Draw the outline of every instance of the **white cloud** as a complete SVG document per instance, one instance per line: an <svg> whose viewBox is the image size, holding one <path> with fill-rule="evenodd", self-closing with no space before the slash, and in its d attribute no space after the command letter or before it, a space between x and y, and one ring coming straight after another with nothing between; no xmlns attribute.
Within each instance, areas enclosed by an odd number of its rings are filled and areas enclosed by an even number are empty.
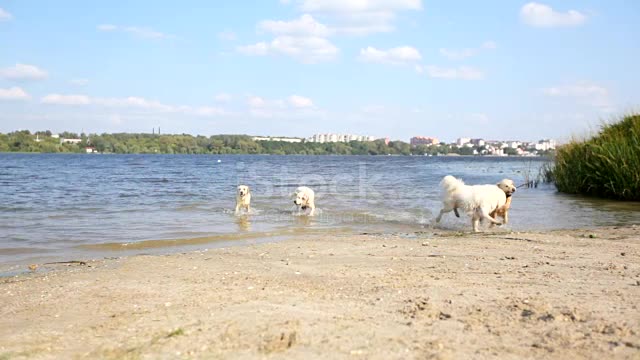
<svg viewBox="0 0 640 360"><path fill-rule="evenodd" d="M100 24L102 25L98 25L97 28L100 31L113 31L118 30L118 27L114 25L110 24Z"/></svg>
<svg viewBox="0 0 640 360"><path fill-rule="evenodd" d="M328 28L332 34L363 35L374 33L389 32L394 30L393 22L395 21L397 13L401 11L422 10L422 0L297 0L299 10L308 13L316 13L331 19L332 23Z"/></svg>
<svg viewBox="0 0 640 360"><path fill-rule="evenodd" d="M145 39L171 39L176 37L170 34L166 34L158 31L156 31L150 28L136 27L134 26L124 27L124 31L125 31L137 37Z"/></svg>
<svg viewBox="0 0 640 360"><path fill-rule="evenodd" d="M214 116L218 116L228 114L225 110L215 107L205 106L201 106L199 107L182 107L181 109L184 113L207 117Z"/></svg>
<svg viewBox="0 0 640 360"><path fill-rule="evenodd" d="M339 49L328 40L320 37L305 37L279 36L269 43L261 42L251 45L237 47L237 51L246 55L263 56L272 54L275 55L279 54L289 56L304 63L315 63L333 60L339 52Z"/></svg>
<svg viewBox="0 0 640 360"><path fill-rule="evenodd" d="M289 21L277 21L269 20L261 21L257 27L259 31L272 33L277 36L270 42L260 42L249 45L236 47L236 50L242 54L255 56L276 55L286 55L304 63L315 63L332 60L337 56L340 50L325 37L332 34L332 31L326 26L318 22L311 15L305 14L299 18Z"/></svg>
<svg viewBox="0 0 640 360"><path fill-rule="evenodd" d="M143 110L152 112L182 114L200 116L215 116L228 114L225 110L220 108L207 106L200 106L196 107L181 105L169 105L160 102L139 97L108 98L92 97L85 95L81 95L73 94L69 95L55 94L50 94L42 97L41 102L45 104L55 105L78 106L85 106L90 105L108 108L131 109Z"/></svg>
<svg viewBox="0 0 640 360"><path fill-rule="evenodd" d="M268 32L278 35L305 36L322 37L326 37L331 33L328 27L317 21L309 14L304 14L298 19L287 21L277 21L269 20L261 21L258 25L258 30Z"/></svg>
<svg viewBox="0 0 640 360"><path fill-rule="evenodd" d="M422 10L422 0L302 0L300 6L303 11L314 12L331 12L338 13L345 12L349 13L360 12L392 12L406 10Z"/></svg>
<svg viewBox="0 0 640 360"><path fill-rule="evenodd" d="M120 26L109 24L101 24L96 27L98 31L109 32L122 32L130 34L138 38L155 40L174 39L177 37L174 35L168 34L151 29L152 28L133 26Z"/></svg>
<svg viewBox="0 0 640 360"><path fill-rule="evenodd" d="M74 79L70 80L70 83L77 86L86 86L89 82L89 80L84 78L76 78L78 79Z"/></svg>
<svg viewBox="0 0 640 360"><path fill-rule="evenodd" d="M260 42L255 44L242 46L237 47L237 51L238 51L243 54L253 56L263 56L268 54L270 45L264 42Z"/></svg>
<svg viewBox="0 0 640 360"><path fill-rule="evenodd" d="M522 22L531 26L538 27L562 27L577 26L586 22L588 16L578 11L574 10L570 10L566 12L558 12L548 5L534 2L530 2L523 6L520 11L520 17Z"/></svg>
<svg viewBox="0 0 640 360"><path fill-rule="evenodd" d="M302 108L313 107L314 105L311 99L302 96L296 95L291 95L288 99L289 104L294 107L298 108Z"/></svg>
<svg viewBox="0 0 640 360"><path fill-rule="evenodd" d="M290 110L288 111L310 109L315 109L313 101L309 98L299 95L293 95L289 96L285 99L267 99L263 97L252 95L247 95L247 105L251 114L256 115L274 114L274 111Z"/></svg>
<svg viewBox="0 0 640 360"><path fill-rule="evenodd" d="M220 32L217 35L218 39L225 41L233 41L237 39L237 36L233 31L227 30Z"/></svg>
<svg viewBox="0 0 640 360"><path fill-rule="evenodd" d="M387 49L389 50L381 50L370 46L360 50L360 54L359 59L362 61L376 63L398 65L405 65L414 64L422 59L420 52L415 48L408 46L403 46Z"/></svg>
<svg viewBox="0 0 640 360"><path fill-rule="evenodd" d="M255 96L250 96L247 101L248 106L252 108L257 108L266 106L267 103L266 100L261 97Z"/></svg>
<svg viewBox="0 0 640 360"><path fill-rule="evenodd" d="M389 12L379 12L375 13L364 13L344 14L336 15L334 23L331 28L334 33L357 36L363 36L376 33L387 33L395 30L393 23L396 17L395 13Z"/></svg>
<svg viewBox="0 0 640 360"><path fill-rule="evenodd" d="M269 42L263 41L248 45L236 47L237 51L245 55L260 56L280 54L292 57L304 63L315 63L332 60L338 55L339 49L326 38L340 34L353 35L364 35L381 32L389 32L394 30L393 23L399 11L422 9L422 0L297 0L298 9L304 12L299 18L287 21L277 20L264 20L258 23L257 28L259 32L266 32L276 35L274 39ZM317 20L312 13L329 20L331 24L327 25ZM281 1L282 4L288 4L293 1ZM372 54L364 54L365 58Z"/></svg>
<svg viewBox="0 0 640 360"><path fill-rule="evenodd" d="M456 68L446 68L435 66L426 66L426 70L429 77L435 78L448 79L473 80L479 80L484 79L484 73L480 70L470 67L465 66L461 66Z"/></svg>
<svg viewBox="0 0 640 360"><path fill-rule="evenodd" d="M543 89L544 95L553 96L569 96L576 97L599 96L607 96L609 91L605 88L594 84L586 83L579 83L581 84L567 85L556 87L552 87Z"/></svg>
<svg viewBox="0 0 640 360"><path fill-rule="evenodd" d="M232 100L232 96L229 94L223 93L219 93L214 96L214 100L218 102L229 102Z"/></svg>
<svg viewBox="0 0 640 360"><path fill-rule="evenodd" d="M492 41L486 41L477 48L453 49L449 49L443 48L439 49L439 53L443 56L451 60L460 60L474 56L478 54L483 50L492 50L497 48L497 44Z"/></svg>
<svg viewBox="0 0 640 360"><path fill-rule="evenodd" d="M610 96L608 89L599 85L588 82L580 82L580 83L558 86L542 89L543 93L548 96L553 97L574 98L579 102L591 106L603 108L608 108L612 107Z"/></svg>
<svg viewBox="0 0 640 360"><path fill-rule="evenodd" d="M6 89L0 88L0 100L26 100L30 99L30 95L23 90L22 88L16 87Z"/></svg>
<svg viewBox="0 0 640 360"><path fill-rule="evenodd" d="M1 8L0 9L0 22L3 21L8 21L12 19L14 17L10 13Z"/></svg>
<svg viewBox="0 0 640 360"><path fill-rule="evenodd" d="M87 105L91 103L91 101L89 97L85 95L68 95L54 94L50 94L45 96L41 99L41 102L46 104L63 105Z"/></svg>
<svg viewBox="0 0 640 360"><path fill-rule="evenodd" d="M493 41L485 41L481 46L482 49L490 49L490 50L498 48L497 47L497 43Z"/></svg>
<svg viewBox="0 0 640 360"><path fill-rule="evenodd" d="M176 108L172 106L163 104L157 101L153 100L148 100L144 98L138 97L127 97L125 98L96 98L92 99L92 103L98 105L118 107L131 107L152 110L164 112L168 112L175 111Z"/></svg>
<svg viewBox="0 0 640 360"><path fill-rule="evenodd" d="M47 72L33 65L23 64L18 63L14 66L5 68L0 70L0 77L10 80L22 81L25 80L40 80L44 79L48 76Z"/></svg>

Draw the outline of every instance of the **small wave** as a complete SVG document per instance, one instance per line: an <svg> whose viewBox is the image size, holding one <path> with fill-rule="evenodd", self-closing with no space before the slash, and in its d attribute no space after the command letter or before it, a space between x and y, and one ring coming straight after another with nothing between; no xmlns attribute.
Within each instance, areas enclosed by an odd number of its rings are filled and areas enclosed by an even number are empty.
<svg viewBox="0 0 640 360"><path fill-rule="evenodd" d="M137 181L144 183L169 183L170 181L169 179L165 178L157 179L159 178L144 178Z"/></svg>
<svg viewBox="0 0 640 360"><path fill-rule="evenodd" d="M340 228L335 228L330 231L325 229L299 228L285 228L274 231L266 232L244 233L236 233L220 234L203 237L170 239L146 240L136 242L116 243L105 243L81 245L76 247L87 250L112 251L145 250L174 247L200 245L206 244L238 241L265 240L272 238L306 235L313 235L346 233L348 229Z"/></svg>
<svg viewBox="0 0 640 360"><path fill-rule="evenodd" d="M25 248L27 247L17 247L15 248L0 248L0 256L5 255L3 256L14 255L45 253L50 252L51 250L43 248L31 247Z"/></svg>
<svg viewBox="0 0 640 360"><path fill-rule="evenodd" d="M298 183L284 184L273 184L272 186L275 188L285 188L289 187L292 188L296 188L300 186L314 187L318 187L327 186L333 185L333 183L327 183L329 182L325 183L306 183L302 184Z"/></svg>

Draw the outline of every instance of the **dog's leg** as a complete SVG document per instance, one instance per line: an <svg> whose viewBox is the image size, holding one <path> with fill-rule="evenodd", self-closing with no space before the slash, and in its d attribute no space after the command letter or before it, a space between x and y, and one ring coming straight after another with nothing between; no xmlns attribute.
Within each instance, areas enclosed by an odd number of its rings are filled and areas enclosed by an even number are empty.
<svg viewBox="0 0 640 360"><path fill-rule="evenodd" d="M235 209L235 213L236 215L239 214L240 206L240 204L237 204Z"/></svg>
<svg viewBox="0 0 640 360"><path fill-rule="evenodd" d="M489 215L493 218L496 218L497 213L497 209L493 210ZM492 228L495 226L494 222L493 224L492 222L489 227Z"/></svg>
<svg viewBox="0 0 640 360"><path fill-rule="evenodd" d="M503 224L507 224L508 222L508 210L506 210L504 211L503 220Z"/></svg>
<svg viewBox="0 0 640 360"><path fill-rule="evenodd" d="M251 208L249 203L248 205L247 203L246 208L247 215L249 213L250 213Z"/></svg>
<svg viewBox="0 0 640 360"><path fill-rule="evenodd" d="M482 218L487 220L492 224L498 225L502 225L502 223L498 221L485 211L485 209L479 208L476 210L481 217Z"/></svg>
<svg viewBox="0 0 640 360"><path fill-rule="evenodd" d="M435 218L436 223L439 223L442 217L445 213L451 212L455 208L451 208L447 206L444 206L440 211L439 215Z"/></svg>
<svg viewBox="0 0 640 360"><path fill-rule="evenodd" d="M439 223L443 215L448 212L445 208L441 209L438 215L435 220L437 224L438 223Z"/></svg>
<svg viewBox="0 0 640 360"><path fill-rule="evenodd" d="M460 218L460 215L458 211L458 207L462 206L461 205L459 201L455 201L451 207L453 208L454 213L456 217Z"/></svg>
<svg viewBox="0 0 640 360"><path fill-rule="evenodd" d="M309 213L309 216L314 216L315 210L315 206L313 205L311 205L310 208L311 209Z"/></svg>
<svg viewBox="0 0 640 360"><path fill-rule="evenodd" d="M472 227L474 232L479 232L479 224L480 218L474 212L474 214L472 217Z"/></svg>

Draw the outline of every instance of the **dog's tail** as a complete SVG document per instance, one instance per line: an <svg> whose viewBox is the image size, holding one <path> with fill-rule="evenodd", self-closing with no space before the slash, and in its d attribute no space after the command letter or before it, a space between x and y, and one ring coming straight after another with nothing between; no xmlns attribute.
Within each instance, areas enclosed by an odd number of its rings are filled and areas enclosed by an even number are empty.
<svg viewBox="0 0 640 360"><path fill-rule="evenodd" d="M454 177L450 175L446 175L442 180L440 184L441 187L443 191L443 195L448 195L452 194L456 192L463 186L464 186L464 182L461 180Z"/></svg>

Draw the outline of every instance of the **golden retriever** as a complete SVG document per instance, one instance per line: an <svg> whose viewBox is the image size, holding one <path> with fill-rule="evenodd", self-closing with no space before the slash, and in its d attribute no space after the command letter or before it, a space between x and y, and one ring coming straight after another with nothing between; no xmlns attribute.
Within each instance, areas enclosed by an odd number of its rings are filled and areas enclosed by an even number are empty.
<svg viewBox="0 0 640 360"><path fill-rule="evenodd" d="M250 209L251 195L249 187L245 185L239 185L237 188L236 199L236 203L235 214L239 214L241 208L244 208L247 213L249 213Z"/></svg>
<svg viewBox="0 0 640 360"><path fill-rule="evenodd" d="M453 211L459 218L458 208L462 209L471 216L472 226L474 233L479 231L478 225L481 220L487 220L493 225L502 225L491 214L495 212L507 204L507 197L517 190L512 180L504 179L496 185L466 185L463 181L452 176L448 175L443 178L441 185L443 192L443 207L436 219L436 222L440 222L441 218L445 213Z"/></svg>

